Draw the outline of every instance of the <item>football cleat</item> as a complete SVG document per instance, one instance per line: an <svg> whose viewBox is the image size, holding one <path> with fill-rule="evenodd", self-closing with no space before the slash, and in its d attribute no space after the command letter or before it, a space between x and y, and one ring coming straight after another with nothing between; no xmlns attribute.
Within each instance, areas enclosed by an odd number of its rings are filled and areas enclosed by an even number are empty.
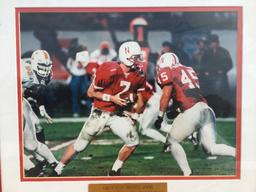
<svg viewBox="0 0 256 192"><path fill-rule="evenodd" d="M163 146L163 148L162 152L170 152L171 150L170 144L168 140L169 136L169 134L166 134L166 140Z"/></svg>
<svg viewBox="0 0 256 192"><path fill-rule="evenodd" d="M36 166L30 169L31 170L25 171L26 178L27 177L36 177L40 174L41 170L42 169L40 169Z"/></svg>
<svg viewBox="0 0 256 192"><path fill-rule="evenodd" d="M111 170L108 174L108 176L121 176L121 169L116 170L118 171Z"/></svg>
<svg viewBox="0 0 256 192"><path fill-rule="evenodd" d="M47 176L52 177L59 177L60 176L55 170L51 170L53 171Z"/></svg>
<svg viewBox="0 0 256 192"><path fill-rule="evenodd" d="M163 148L163 152L170 152L170 144L166 142L165 144L164 142Z"/></svg>
<svg viewBox="0 0 256 192"><path fill-rule="evenodd" d="M58 177L61 175L59 174L55 171L55 167L56 168L58 164L55 162L53 163L51 163L50 166L51 171L49 175L46 176L51 177Z"/></svg>
<svg viewBox="0 0 256 192"><path fill-rule="evenodd" d="M47 161L43 160L45 161L36 161L38 162L35 167L31 169L28 171L26 171L26 176L31 177L42 177L45 173L47 165L48 164Z"/></svg>
<svg viewBox="0 0 256 192"><path fill-rule="evenodd" d="M199 143L198 132L195 131L195 132L188 137L188 139L192 144L193 145L195 150L198 148L200 141Z"/></svg>

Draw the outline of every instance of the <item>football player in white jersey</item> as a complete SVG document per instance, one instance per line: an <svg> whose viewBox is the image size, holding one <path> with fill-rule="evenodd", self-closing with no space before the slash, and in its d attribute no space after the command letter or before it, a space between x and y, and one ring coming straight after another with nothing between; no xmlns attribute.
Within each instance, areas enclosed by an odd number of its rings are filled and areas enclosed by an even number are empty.
<svg viewBox="0 0 256 192"><path fill-rule="evenodd" d="M52 118L47 113L43 104L44 100L42 93L45 90L46 86L50 81L52 77L52 62L49 55L47 51L43 50L35 50L30 59L21 59L22 75L22 82L23 104L23 132L24 146L27 151L34 155L39 164L34 168L40 169L44 168L48 163L53 169L58 162L52 153L46 145L38 140L36 136L36 124L39 124L39 120L27 99L32 98L36 101L39 109L40 115L46 119L49 123L53 122Z"/></svg>

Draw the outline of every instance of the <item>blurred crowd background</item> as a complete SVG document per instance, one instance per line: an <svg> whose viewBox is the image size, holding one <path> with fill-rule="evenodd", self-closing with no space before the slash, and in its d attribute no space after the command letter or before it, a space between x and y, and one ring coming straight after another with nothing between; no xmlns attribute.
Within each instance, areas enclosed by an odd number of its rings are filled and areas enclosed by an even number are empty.
<svg viewBox="0 0 256 192"><path fill-rule="evenodd" d="M217 117L236 117L236 111L237 58L237 12L210 12L138 12L88 13L21 13L20 19L21 37L21 57L24 58L30 57L33 51L40 48L47 50L50 54L53 61L53 80L49 85L45 94L46 102L47 100L46 108L53 117L82 116L89 114L91 102L86 96L86 91L90 83L90 78L83 66L79 65L75 60L75 56L78 51L88 50L90 54L91 63L98 63L99 65L107 61L118 60L117 52L120 44L125 41L130 40L135 40L139 42L143 48L143 52L147 62L146 68L148 81L154 86L155 80L155 67L157 60L162 53L170 51L177 54L182 64L193 67L199 76L201 89L209 104L214 110Z"/></svg>

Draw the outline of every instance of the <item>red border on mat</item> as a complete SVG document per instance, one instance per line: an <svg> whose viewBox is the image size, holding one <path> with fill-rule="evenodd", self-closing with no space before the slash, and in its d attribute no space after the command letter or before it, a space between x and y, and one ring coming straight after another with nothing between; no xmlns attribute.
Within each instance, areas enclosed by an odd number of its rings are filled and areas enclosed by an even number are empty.
<svg viewBox="0 0 256 192"><path fill-rule="evenodd" d="M39 181L43 182L48 181L89 181L112 180L221 180L240 179L241 173L241 109L242 111L241 104L242 76L242 6L233 6L221 7L215 6L213 7L89 7L73 8L69 7L65 8L55 7L48 8L34 7L24 7L15 9L16 17L16 42L17 70L18 102L19 139L20 167L20 181ZM23 152L22 119L22 103L21 84L20 57L20 13L43 13L62 12L66 13L77 12L100 12L98 13L106 12L104 13L113 12L169 12L171 11L178 11L187 12L191 11L206 12L214 11L219 12L223 12L232 11L237 12L238 20L237 18L238 49L237 59L238 63L237 68L237 88L236 125L236 151L237 155L236 160L236 175L224 176L192 176L188 177L180 176L122 176L118 177L100 176L90 176L68 177L58 177L36 178L28 178L24 177L23 160Z"/></svg>

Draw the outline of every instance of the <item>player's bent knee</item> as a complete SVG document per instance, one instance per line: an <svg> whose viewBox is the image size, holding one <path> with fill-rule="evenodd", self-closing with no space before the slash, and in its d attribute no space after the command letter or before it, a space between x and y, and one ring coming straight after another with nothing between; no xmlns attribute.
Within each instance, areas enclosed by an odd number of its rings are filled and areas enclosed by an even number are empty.
<svg viewBox="0 0 256 192"><path fill-rule="evenodd" d="M25 143L24 146L26 150L31 151L33 152L37 150L38 146L38 143L36 142L27 142L29 143Z"/></svg>
<svg viewBox="0 0 256 192"><path fill-rule="evenodd" d="M214 155L214 145L208 145L210 144L207 145L203 145L203 149L205 153L210 155Z"/></svg>
<svg viewBox="0 0 256 192"><path fill-rule="evenodd" d="M126 147L128 147L130 151L132 151L136 149L138 145L139 144L135 145L127 145L126 143Z"/></svg>
<svg viewBox="0 0 256 192"><path fill-rule="evenodd" d="M135 146L139 145L139 137L137 136L135 137L134 137L128 141L124 142L126 143L126 146L131 147L137 147Z"/></svg>
<svg viewBox="0 0 256 192"><path fill-rule="evenodd" d="M84 140L80 140L82 139L78 140L74 143L74 148L76 152L80 152L84 150L86 150L84 149L88 146L89 142L90 141Z"/></svg>
<svg viewBox="0 0 256 192"><path fill-rule="evenodd" d="M141 132L142 135L146 136L147 134L147 129L142 129Z"/></svg>
<svg viewBox="0 0 256 192"><path fill-rule="evenodd" d="M139 145L139 138L138 138L135 140L131 141L125 144L129 147L137 147L135 146Z"/></svg>

